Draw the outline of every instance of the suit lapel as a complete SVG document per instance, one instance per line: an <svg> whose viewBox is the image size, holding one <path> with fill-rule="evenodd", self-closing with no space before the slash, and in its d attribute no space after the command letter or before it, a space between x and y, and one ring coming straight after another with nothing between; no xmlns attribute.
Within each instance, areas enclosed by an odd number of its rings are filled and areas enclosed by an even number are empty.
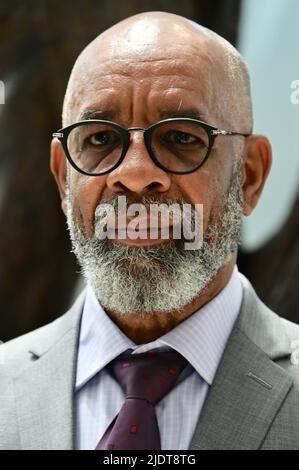
<svg viewBox="0 0 299 470"><path fill-rule="evenodd" d="M281 323L278 317L259 301L248 281L243 278L244 295L243 302L239 317L230 337L207 398L191 443L191 449L258 449L261 445L270 426L292 384L292 380L288 374L272 360L291 354L288 340L282 329Z"/></svg>
<svg viewBox="0 0 299 470"><path fill-rule="evenodd" d="M76 371L76 353L80 322L85 292L77 301L68 313L59 319L57 326L53 327L52 334L48 334L46 338L30 348L30 353L36 359L19 375L14 380L16 403L21 444L21 449L73 449L75 445L75 423L74 400L74 390Z"/></svg>

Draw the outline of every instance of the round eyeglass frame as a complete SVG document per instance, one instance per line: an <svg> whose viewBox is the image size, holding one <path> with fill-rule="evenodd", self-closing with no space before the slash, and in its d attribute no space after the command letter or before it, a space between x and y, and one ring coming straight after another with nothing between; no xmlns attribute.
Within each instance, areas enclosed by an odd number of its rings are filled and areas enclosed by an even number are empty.
<svg viewBox="0 0 299 470"><path fill-rule="evenodd" d="M130 131L142 131L144 134L144 140L146 148L150 157L155 164L164 171L173 174L190 174L198 170L207 160L210 154L216 138L218 135L227 136L238 136L249 137L250 133L243 133L232 131L222 130L197 119L181 117L183 118L170 118L162 120L146 128L137 127L125 128L114 122L106 120L94 119L90 119L79 121L63 128L52 134L53 138L58 138L61 143L67 158L72 167L82 174L89 176L102 176L108 174L120 165L126 156L131 140ZM171 123L176 122L193 123L204 129L207 134L209 141L206 154L203 160L194 169L186 171L173 171L164 166L156 157L151 145L153 132L158 128L168 123ZM116 129L123 136L123 146L121 154L116 164L106 171L97 173L95 172L91 173L79 168L73 160L69 152L67 142L70 133L74 128L89 124L106 124Z"/></svg>

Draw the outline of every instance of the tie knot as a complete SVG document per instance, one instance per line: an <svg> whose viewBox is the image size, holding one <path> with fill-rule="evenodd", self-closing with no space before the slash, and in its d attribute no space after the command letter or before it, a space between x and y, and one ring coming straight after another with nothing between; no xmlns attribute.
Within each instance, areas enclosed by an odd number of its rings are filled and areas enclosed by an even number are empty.
<svg viewBox="0 0 299 470"><path fill-rule="evenodd" d="M174 386L180 373L189 362L180 354L174 351L154 352L150 352L132 355L127 355L123 354L114 359L109 366L111 373L121 386L126 396L126 399L133 398L137 398L149 401L154 405L160 401Z"/></svg>

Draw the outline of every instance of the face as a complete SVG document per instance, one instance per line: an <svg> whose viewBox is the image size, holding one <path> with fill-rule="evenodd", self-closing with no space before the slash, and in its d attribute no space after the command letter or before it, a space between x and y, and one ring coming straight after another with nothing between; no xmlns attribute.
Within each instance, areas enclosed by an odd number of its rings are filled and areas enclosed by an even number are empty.
<svg viewBox="0 0 299 470"><path fill-rule="evenodd" d="M164 118L173 117L196 117L213 125L222 126L225 119L221 111L220 101L216 91L219 87L218 74L212 74L210 60L203 53L201 58L196 56L196 51L191 48L188 52L182 50L180 58L178 49L168 51L165 57L157 50L156 60L138 60L134 54L125 58L121 57L102 62L100 66L90 71L88 83L84 83L84 92L78 92L77 98L78 106L73 115L73 123L86 116L111 120L125 127L147 127ZM154 195L162 200L182 198L193 204L198 203L203 204L205 230L211 217L217 217L217 212L229 185L234 157L232 138L218 137L208 161L199 171L188 175L175 175L165 172L156 166L148 154L144 144L142 132L131 133L131 143L126 156L121 165L107 175L99 177L89 177L71 170L70 180L73 190L74 208L81 227L90 238L93 233L93 223L95 210L99 201L110 201L115 195L126 194L137 199L142 195L150 196Z"/></svg>
<svg viewBox="0 0 299 470"><path fill-rule="evenodd" d="M176 175L168 173L157 167L148 155L141 132L132 132L130 145L126 157L119 166L107 175L95 177L83 175L70 168L68 174L68 185L63 203L74 248L87 280L91 283L102 306L124 315L134 313L149 314L154 311L166 312L181 308L198 296L217 273L219 268L230 259L232 246L238 239L242 209L241 159L243 140L234 143L232 138L218 136L208 160L201 169L189 175ZM72 121L76 122L87 116L113 121L125 127L147 127L164 118L177 117L195 117L216 127L223 127L227 124L219 94L220 75L206 52L179 46L173 48L168 46L166 54L161 47L151 50L149 58L138 50L127 54L116 55L111 51L112 57L103 58L100 64L88 63L86 74L88 79L79 84L73 100ZM131 242L123 240L101 242L95 239L94 228L96 210L101 203L115 200L118 195L126 195L131 202L155 201L160 202L182 201L193 205L202 203L204 243L203 249L185 253L175 240ZM122 298L121 291L126 293Z"/></svg>

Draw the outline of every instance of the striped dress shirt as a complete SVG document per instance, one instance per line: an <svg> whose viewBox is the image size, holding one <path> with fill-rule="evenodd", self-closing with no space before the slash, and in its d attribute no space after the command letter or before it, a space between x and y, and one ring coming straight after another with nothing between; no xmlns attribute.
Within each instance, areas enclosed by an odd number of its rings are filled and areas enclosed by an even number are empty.
<svg viewBox="0 0 299 470"><path fill-rule="evenodd" d="M137 345L128 338L107 315L97 300L90 286L87 286L87 293L82 316L77 361L76 390L76 449L94 449L110 423L118 413L125 398L121 387L107 371L106 367L114 358L123 353L134 354L155 350L174 349L184 356L190 363L181 375L179 383L155 406L160 433L162 450L185 450L189 448L200 414L202 407L212 383L226 344L240 309L242 298L242 287L237 268L235 265L231 278L222 291L209 302L173 329L153 342Z"/></svg>

